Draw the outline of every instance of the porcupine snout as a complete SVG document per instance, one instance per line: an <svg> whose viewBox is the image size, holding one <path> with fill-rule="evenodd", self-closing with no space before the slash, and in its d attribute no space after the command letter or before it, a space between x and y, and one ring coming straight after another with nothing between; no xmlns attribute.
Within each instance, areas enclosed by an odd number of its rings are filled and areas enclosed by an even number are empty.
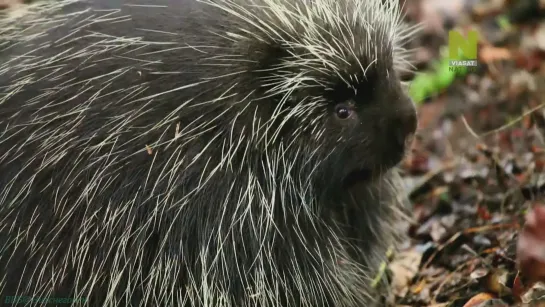
<svg viewBox="0 0 545 307"><path fill-rule="evenodd" d="M389 161L388 165L399 163L403 158L412 140L417 128L417 116L416 109L412 101L409 97L402 95L396 102L397 105L393 107L389 114L384 119L382 126L385 131L384 135L386 149L391 160L385 159Z"/></svg>
<svg viewBox="0 0 545 307"><path fill-rule="evenodd" d="M400 147L403 147L412 137L416 131L417 125L417 116L415 108L413 104L409 98L408 106L400 109L394 116L393 125L391 126L393 130L392 133L394 138Z"/></svg>

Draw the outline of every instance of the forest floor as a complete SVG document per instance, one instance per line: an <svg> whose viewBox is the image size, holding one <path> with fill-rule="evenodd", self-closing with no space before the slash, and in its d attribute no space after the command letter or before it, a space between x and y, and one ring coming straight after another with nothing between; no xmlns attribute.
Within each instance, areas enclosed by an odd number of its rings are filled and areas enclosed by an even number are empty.
<svg viewBox="0 0 545 307"><path fill-rule="evenodd" d="M403 165L404 177L414 209L414 219L407 229L410 239L390 264L396 306L545 306L545 227L545 142L545 112L545 23L543 1L530 1L410 0L404 5L410 18L423 24L423 30L413 43L419 73L445 79L433 64L441 58L441 46L448 46L448 29L464 32L475 29L479 33L478 68L455 78L445 86L430 85L432 95L423 101L417 101L420 125L414 147Z"/></svg>

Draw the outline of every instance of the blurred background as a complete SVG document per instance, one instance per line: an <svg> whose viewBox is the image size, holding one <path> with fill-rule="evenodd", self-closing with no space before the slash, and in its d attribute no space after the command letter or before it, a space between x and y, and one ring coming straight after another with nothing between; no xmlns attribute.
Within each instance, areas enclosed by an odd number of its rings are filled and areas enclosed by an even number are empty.
<svg viewBox="0 0 545 307"><path fill-rule="evenodd" d="M403 226L410 237L381 273L391 277L393 291L389 302L396 306L545 306L545 219L544 199L545 185L545 115L543 106L545 97L545 0L401 0L408 23L422 24L422 29L406 47L414 50L415 71L402 77L409 82L409 90L418 108L419 120L418 134L413 147L401 167L408 194L414 207L412 220ZM478 65L473 69L449 70L448 39L450 29L462 33L478 31ZM0 0L0 12L12 12L26 6L22 0Z"/></svg>
<svg viewBox="0 0 545 307"><path fill-rule="evenodd" d="M407 231L410 236L405 249L390 265L393 276L395 306L545 306L545 227L545 211L543 207L545 148L544 141L545 121L543 105L545 98L545 0L404 0L403 4L408 23L422 23L422 30L407 48L414 49L415 73L405 77L410 83L410 92L418 107L420 127L414 147L402 166L407 189L414 207L414 219ZM471 30L478 33L477 68L449 70L449 34L451 30L467 35Z"/></svg>

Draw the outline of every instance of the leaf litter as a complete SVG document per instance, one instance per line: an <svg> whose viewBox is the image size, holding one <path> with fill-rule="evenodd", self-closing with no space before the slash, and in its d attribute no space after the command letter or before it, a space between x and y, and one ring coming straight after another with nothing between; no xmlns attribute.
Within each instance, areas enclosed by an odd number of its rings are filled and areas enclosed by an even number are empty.
<svg viewBox="0 0 545 307"><path fill-rule="evenodd" d="M468 0L435 1L431 0L406 0L404 6L410 21L424 23L421 39L415 39L410 46L418 51L415 56L419 70L414 77L425 74L436 75L437 66L427 64L443 57L439 50L448 43L448 30L476 29L479 33L478 70L457 76L445 87L413 83L423 88L414 91L420 120L417 137L410 153L401 166L407 191L413 206L413 220L407 230L408 239L389 264L388 269L392 276L390 304L396 306L458 306L462 307L503 306L545 306L545 26L545 0L502 1Z"/></svg>

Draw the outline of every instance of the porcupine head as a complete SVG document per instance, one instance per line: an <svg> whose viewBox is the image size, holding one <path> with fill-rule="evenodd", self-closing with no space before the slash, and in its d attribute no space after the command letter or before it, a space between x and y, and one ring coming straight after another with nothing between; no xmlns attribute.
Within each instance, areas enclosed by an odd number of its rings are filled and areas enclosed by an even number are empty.
<svg viewBox="0 0 545 307"><path fill-rule="evenodd" d="M398 194L394 167L399 163L416 128L416 112L399 78L408 67L403 42L414 30L403 25L398 0L158 0L147 6L117 1L93 0L93 10L80 10L70 15L59 14L41 27L56 25L49 35L26 37L12 47L13 56L0 64L0 88L6 89L0 99L0 142L13 149L0 156L0 211L3 223L0 232L6 250L0 257L2 289L12 294L79 294L98 306L140 305L229 307L240 306L368 306L373 300L369 282L393 238ZM68 1L84 7L86 1Z"/></svg>
<svg viewBox="0 0 545 307"><path fill-rule="evenodd" d="M250 70L248 83L257 82L255 87L259 97L266 97L267 103L259 104L260 119L267 121L262 150L268 153L266 161L274 165L281 165L276 173L272 172L264 182L275 182L279 188L280 205L291 215L279 228L290 237L302 236L302 241L293 240L291 244L302 249L285 259L294 259L305 265L297 266L286 265L284 272L303 267L309 287L297 293L296 305L324 306L368 306L376 300L369 281L385 256L387 248L399 238L394 225L398 223L405 204L394 167L403 159L417 126L415 108L400 78L410 65L406 61L410 53L403 48L404 41L414 34L415 28L403 26L397 1L321 0L317 1L265 1L265 8L245 11L239 22L245 24L251 34L241 34L251 41L251 58L258 68ZM262 20L255 27L246 25L246 20ZM221 8L238 12L236 7L221 3ZM323 284L317 282L321 277L325 280Z"/></svg>

